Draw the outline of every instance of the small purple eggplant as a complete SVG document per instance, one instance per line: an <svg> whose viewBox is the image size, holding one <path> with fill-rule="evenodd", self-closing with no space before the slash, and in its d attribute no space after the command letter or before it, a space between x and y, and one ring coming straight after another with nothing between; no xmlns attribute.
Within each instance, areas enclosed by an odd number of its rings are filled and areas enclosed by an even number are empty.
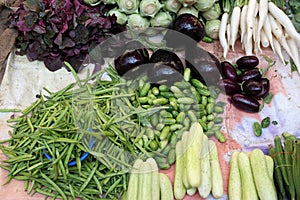
<svg viewBox="0 0 300 200"><path fill-rule="evenodd" d="M236 81L238 80L238 76L236 71L235 69L230 62L226 61L222 61L224 62L221 62L221 70L223 78L233 80L231 81Z"/></svg>
<svg viewBox="0 0 300 200"><path fill-rule="evenodd" d="M240 73L239 80L241 82L246 81L251 79L253 80L257 80L257 81L261 80L262 76L258 68L253 68L255 69L251 69L246 71L241 74Z"/></svg>
<svg viewBox="0 0 300 200"><path fill-rule="evenodd" d="M261 92L256 95L255 94L255 98L260 99L264 98L269 93L270 87L270 83L268 79L266 78L262 78L261 82L260 80L261 88L262 88Z"/></svg>
<svg viewBox="0 0 300 200"><path fill-rule="evenodd" d="M240 58L236 61L236 65L237 64L239 69L243 71L243 70L247 70L252 69L257 66L258 66L259 62L258 58L255 56L244 56Z"/></svg>
<svg viewBox="0 0 300 200"><path fill-rule="evenodd" d="M222 91L224 92L228 95L232 95L237 93L241 93L241 89L240 85L236 82L233 81L229 79L221 79L218 83L218 88Z"/></svg>
<svg viewBox="0 0 300 200"><path fill-rule="evenodd" d="M260 81L257 81L250 79L246 81L242 84L242 88L246 95L250 96L254 96L259 94L262 90L262 86Z"/></svg>
<svg viewBox="0 0 300 200"><path fill-rule="evenodd" d="M257 100L251 97L240 94L234 94L231 99L231 103L238 109L243 111L251 113L255 113L259 112L260 104Z"/></svg>

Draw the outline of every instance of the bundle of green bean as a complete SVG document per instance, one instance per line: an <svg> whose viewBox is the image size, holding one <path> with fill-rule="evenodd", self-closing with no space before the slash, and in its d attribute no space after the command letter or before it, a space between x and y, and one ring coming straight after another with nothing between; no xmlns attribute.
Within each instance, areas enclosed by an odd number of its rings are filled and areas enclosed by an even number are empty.
<svg viewBox="0 0 300 200"><path fill-rule="evenodd" d="M11 126L13 130L10 134L11 138L0 142L0 144L7 143L9 145L0 145L0 149L8 158L0 167L10 172L6 183L8 183L13 179L26 181L24 188L28 194L40 193L52 198L73 199L77 197L83 199L97 199L101 198L114 199L118 199L127 188L128 174L129 168L115 168L110 164L108 159L90 156L87 157L85 161L81 160L84 154L89 150L84 143L84 132L79 132L79 122L76 116L80 112L77 112L73 105L74 98L80 94L87 92L90 86L87 82L100 75L98 73L86 80L82 81L78 81L80 87L74 90L75 84L71 84L59 91L54 93L49 92L49 96L37 95L38 100L22 112L21 116L8 120L8 122L15 123ZM108 96L97 102L99 106L104 103L111 93L113 87L116 83L114 80L110 81L102 81L98 78L95 84L99 85L99 90L92 92L99 93L104 97ZM111 143L106 143L106 145L111 145Z"/></svg>

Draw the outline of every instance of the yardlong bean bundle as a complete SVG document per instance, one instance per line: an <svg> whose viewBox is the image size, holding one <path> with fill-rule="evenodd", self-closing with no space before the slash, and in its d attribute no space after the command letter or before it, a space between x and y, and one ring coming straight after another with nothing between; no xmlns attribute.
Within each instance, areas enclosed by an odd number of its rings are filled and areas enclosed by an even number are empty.
<svg viewBox="0 0 300 200"><path fill-rule="evenodd" d="M64 199L77 197L83 199L118 199L127 188L127 175L130 168L113 168L108 162L104 162L105 158L89 156L85 160L81 160L83 156L90 148L83 142L89 138L85 138L86 132L83 131L78 118L88 114L87 110L83 110L79 116L80 112L75 108L80 108L75 104L80 104L84 106L88 105L84 99L76 100L89 91L101 96L104 98L95 99L98 106L105 105L112 93L116 80L106 81L99 79L104 71L96 74L85 80L81 80L77 79L77 84L73 83L59 91L54 93L48 91L49 95L37 95L37 101L23 111L19 117L7 121L12 122L16 122L11 126L14 130L10 133L11 139L2 142L0 143L8 142L8 145L1 145L0 150L9 158L0 166L9 171L7 183L14 179L25 181L25 190L30 194L39 193L43 194L47 197ZM89 82L95 78L94 83L98 85L100 89L91 91L87 89L92 86ZM122 158L115 158L118 162L122 162ZM106 142L107 149L111 143ZM80 87L75 88L76 84ZM91 142L90 138L89 140L87 144Z"/></svg>

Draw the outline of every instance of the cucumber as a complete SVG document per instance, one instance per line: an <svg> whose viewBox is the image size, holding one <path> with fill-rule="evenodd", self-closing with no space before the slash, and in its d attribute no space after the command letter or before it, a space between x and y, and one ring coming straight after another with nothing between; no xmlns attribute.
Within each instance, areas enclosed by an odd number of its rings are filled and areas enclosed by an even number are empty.
<svg viewBox="0 0 300 200"><path fill-rule="evenodd" d="M146 162L143 162L140 167L139 174L138 196L138 200L152 200L152 175L151 171L152 171L150 163ZM132 200L130 199L128 198L128 200Z"/></svg>
<svg viewBox="0 0 300 200"><path fill-rule="evenodd" d="M259 149L255 149L251 152L250 157L250 162L254 180L257 192L260 199L269 200L277 200L277 195L274 183L271 179L269 175L265 157L264 153Z"/></svg>
<svg viewBox="0 0 300 200"><path fill-rule="evenodd" d="M168 177L165 174L159 173L159 177L160 193L160 200L171 200L175 199L173 197L172 184Z"/></svg>
<svg viewBox="0 0 300 200"><path fill-rule="evenodd" d="M152 172L151 170L152 176L152 184L151 188L152 192L152 200L160 200L160 178L158 170L158 167L156 162L153 158L149 158L145 161L148 162L151 166Z"/></svg>
<svg viewBox="0 0 300 200"><path fill-rule="evenodd" d="M189 136L188 139L191 143L191 145L187 147L187 173L188 181L192 188L196 188L200 186L201 181L201 177L200 173L201 169L200 156L202 148L203 132L203 130L201 126L198 122L196 122L191 125L189 132Z"/></svg>
<svg viewBox="0 0 300 200"><path fill-rule="evenodd" d="M218 153L216 145L214 141L210 140L208 140L209 145L210 159L211 168L212 172L213 172L211 177L212 187L212 193L213 197L217 198L221 198L223 195L224 191L223 184L223 180L222 176L221 169L218 157Z"/></svg>
<svg viewBox="0 0 300 200"><path fill-rule="evenodd" d="M201 178L201 182L199 187L198 188L199 195L203 198L207 198L208 197L210 193L212 188L211 179L211 168L210 163L209 152L208 139L206 135L203 135L202 147L201 156L201 162L200 160L201 167L200 174Z"/></svg>
<svg viewBox="0 0 300 200"><path fill-rule="evenodd" d="M270 177L273 182L274 180L273 176L274 170L274 162L271 156L266 155L265 158L267 168L269 177Z"/></svg>
<svg viewBox="0 0 300 200"><path fill-rule="evenodd" d="M187 190L187 195L192 196L197 192L197 188L191 188Z"/></svg>
<svg viewBox="0 0 300 200"><path fill-rule="evenodd" d="M182 136L183 150L183 166L182 177L182 181L184 185L184 186L186 189L191 188L191 187L188 180L187 173L187 156L188 150L187 150L188 148L186 147L190 146L190 143L188 138L189 136L189 132L187 131L185 131Z"/></svg>
<svg viewBox="0 0 300 200"><path fill-rule="evenodd" d="M183 174L184 166L183 147L183 143L182 141L178 141L175 148L176 156L175 168L174 183L174 193L175 199L183 199L186 193L186 189L183 183Z"/></svg>
<svg viewBox="0 0 300 200"><path fill-rule="evenodd" d="M242 200L242 190L240 174L238 164L238 160L239 152L233 152L233 153L230 160L230 171L228 187L228 191L229 199L232 200Z"/></svg>
<svg viewBox="0 0 300 200"><path fill-rule="evenodd" d="M122 196L122 200L127 200L127 191L125 191Z"/></svg>
<svg viewBox="0 0 300 200"><path fill-rule="evenodd" d="M242 199L245 200L258 200L258 197L252 173L252 171L249 159L247 154L243 152L241 152L238 156L238 165L241 179L242 191ZM258 168L260 166L259 164Z"/></svg>
<svg viewBox="0 0 300 200"><path fill-rule="evenodd" d="M126 196L128 200L138 200L138 196L139 180L139 168L142 166L140 165L144 162L140 159L137 159L134 163L133 167L131 171L129 180L127 194Z"/></svg>

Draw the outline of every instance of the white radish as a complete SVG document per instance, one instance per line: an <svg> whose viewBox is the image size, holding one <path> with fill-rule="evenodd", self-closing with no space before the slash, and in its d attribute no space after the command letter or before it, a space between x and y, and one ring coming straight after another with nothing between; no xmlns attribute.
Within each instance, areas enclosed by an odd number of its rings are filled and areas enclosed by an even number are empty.
<svg viewBox="0 0 300 200"><path fill-rule="evenodd" d="M257 34L256 35L258 23L258 16L259 6L257 1L255 4L255 9L253 15L253 24L254 22L253 27L253 41L256 42L256 38Z"/></svg>
<svg viewBox="0 0 300 200"><path fill-rule="evenodd" d="M269 11L274 17L285 29L287 33L299 43L300 43L300 35L296 30L293 24L287 15L279 8L272 2L269 2L268 5L268 9Z"/></svg>
<svg viewBox="0 0 300 200"><path fill-rule="evenodd" d="M268 12L268 8L267 10L268 4L268 0L260 0L259 3L258 9L259 15L259 17L257 29L257 41L258 47L261 53L260 43L261 37L260 39L261 33L261 31L264 24L265 23Z"/></svg>
<svg viewBox="0 0 300 200"><path fill-rule="evenodd" d="M247 56L250 55L252 55L253 46L252 39L252 37L250 41L247 40L247 36L248 34L246 31L245 35L243 43L244 43L244 48Z"/></svg>
<svg viewBox="0 0 300 200"><path fill-rule="evenodd" d="M287 42L289 46L291 51L293 54L294 60L293 58L294 64L295 64L297 68L299 73L300 73L300 59L299 50L296 43L294 39L290 38L286 40L288 41Z"/></svg>
<svg viewBox="0 0 300 200"><path fill-rule="evenodd" d="M281 25L282 24L277 23L277 22L274 17L270 14L268 16L269 22L271 26L271 29L273 34L277 40L281 40L280 39L283 35L283 31Z"/></svg>
<svg viewBox="0 0 300 200"><path fill-rule="evenodd" d="M223 57L226 58L228 51L228 43L226 37L226 32L228 17L228 13L226 12L222 15L221 22L221 23L219 31L219 40L221 45L223 49Z"/></svg>
<svg viewBox="0 0 300 200"><path fill-rule="evenodd" d="M283 33L283 30L281 25L271 14L268 16L271 26L272 32L273 34L281 45L286 51L290 57L294 60L293 55L291 52L289 47L286 41L286 39Z"/></svg>
<svg viewBox="0 0 300 200"><path fill-rule="evenodd" d="M256 0L249 0L247 13L246 17L247 31L247 37L246 41L249 43L252 38L253 34L253 30L254 22L255 14L254 16L255 12L257 3Z"/></svg>
<svg viewBox="0 0 300 200"><path fill-rule="evenodd" d="M232 36L231 37L231 32L230 27L231 27L230 23L228 24L227 25L226 29L226 33L228 44L228 49L230 49L230 40Z"/></svg>
<svg viewBox="0 0 300 200"><path fill-rule="evenodd" d="M254 16L253 15L254 19L258 14L259 9L259 5L257 1L256 0L255 5L254 14L253 12Z"/></svg>
<svg viewBox="0 0 300 200"><path fill-rule="evenodd" d="M285 50L290 57L290 59L291 57L293 61L295 59L293 53L292 53L288 44L285 36L283 34L281 38L280 38L279 42L281 45Z"/></svg>
<svg viewBox="0 0 300 200"><path fill-rule="evenodd" d="M264 24L263 29L269 41L271 47L274 53L275 51L273 41L272 31L268 16L267 16L265 20L265 26Z"/></svg>
<svg viewBox="0 0 300 200"><path fill-rule="evenodd" d="M256 55L257 55L260 48L259 49L259 44L257 42L258 38L257 40L258 35L257 30L258 19L256 16L254 20L253 33L254 33L253 36L254 52Z"/></svg>
<svg viewBox="0 0 300 200"><path fill-rule="evenodd" d="M240 25L241 37L241 41L244 41L244 37L246 28L246 17L247 13L248 5L244 5L241 12L240 21Z"/></svg>
<svg viewBox="0 0 300 200"><path fill-rule="evenodd" d="M285 61L283 57L281 46L279 42L278 42L276 38L273 38L273 42L276 54L277 54L280 59L281 59L282 63L285 63Z"/></svg>
<svg viewBox="0 0 300 200"><path fill-rule="evenodd" d="M231 47L232 45L232 50L235 51L234 46L238 33L239 25L240 20L241 10L240 6L235 6L232 12L231 16L230 25L231 23L230 28L230 35L231 33L230 42Z"/></svg>
<svg viewBox="0 0 300 200"><path fill-rule="evenodd" d="M265 32L264 29L261 29L260 36L261 41L261 45L265 48L267 48L269 45L269 41Z"/></svg>
<svg viewBox="0 0 300 200"><path fill-rule="evenodd" d="M257 17L255 17L253 23L253 41L256 42L257 30Z"/></svg>

